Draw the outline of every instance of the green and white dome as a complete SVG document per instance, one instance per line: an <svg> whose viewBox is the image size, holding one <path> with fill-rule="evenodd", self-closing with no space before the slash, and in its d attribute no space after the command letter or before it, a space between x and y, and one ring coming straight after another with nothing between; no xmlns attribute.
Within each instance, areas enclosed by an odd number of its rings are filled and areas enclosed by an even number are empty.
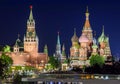
<svg viewBox="0 0 120 84"><path fill-rule="evenodd" d="M108 37L106 36L105 36L104 32L104 28L103 28L101 36L98 38L98 42L100 43L103 42L107 42L108 41Z"/></svg>

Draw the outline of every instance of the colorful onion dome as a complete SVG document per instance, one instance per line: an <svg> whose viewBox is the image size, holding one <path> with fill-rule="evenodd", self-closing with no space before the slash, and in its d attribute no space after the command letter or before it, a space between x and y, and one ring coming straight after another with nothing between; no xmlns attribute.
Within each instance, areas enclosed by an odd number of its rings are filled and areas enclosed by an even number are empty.
<svg viewBox="0 0 120 84"><path fill-rule="evenodd" d="M78 42L78 38L76 34L76 29L74 29L74 34L71 39L72 42Z"/></svg>
<svg viewBox="0 0 120 84"><path fill-rule="evenodd" d="M80 43L85 42L89 42L89 40L85 34L82 34L79 39L79 41Z"/></svg>
<svg viewBox="0 0 120 84"><path fill-rule="evenodd" d="M104 25L103 28L101 36L98 38L98 40L99 43L103 42L107 42L108 38L108 37L105 36L104 31Z"/></svg>
<svg viewBox="0 0 120 84"><path fill-rule="evenodd" d="M93 49L97 49L99 47L95 44L93 44L92 47Z"/></svg>

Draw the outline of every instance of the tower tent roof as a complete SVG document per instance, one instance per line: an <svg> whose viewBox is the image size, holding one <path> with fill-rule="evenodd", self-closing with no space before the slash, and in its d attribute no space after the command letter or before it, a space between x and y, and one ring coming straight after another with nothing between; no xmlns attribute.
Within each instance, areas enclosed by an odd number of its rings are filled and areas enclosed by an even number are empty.
<svg viewBox="0 0 120 84"><path fill-rule="evenodd" d="M57 42L57 44L60 44L60 40L59 33L58 31Z"/></svg>
<svg viewBox="0 0 120 84"><path fill-rule="evenodd" d="M32 10L32 6L30 6L30 11L29 20L33 20L33 15Z"/></svg>
<svg viewBox="0 0 120 84"><path fill-rule="evenodd" d="M89 20L89 14L88 7L87 7L85 15L86 16L86 20L83 28L86 29L87 28L91 28Z"/></svg>

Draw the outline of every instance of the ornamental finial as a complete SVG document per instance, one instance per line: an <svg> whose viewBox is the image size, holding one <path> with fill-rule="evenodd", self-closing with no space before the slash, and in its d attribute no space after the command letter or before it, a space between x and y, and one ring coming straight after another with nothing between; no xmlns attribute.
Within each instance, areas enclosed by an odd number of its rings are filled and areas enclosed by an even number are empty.
<svg viewBox="0 0 120 84"><path fill-rule="evenodd" d="M32 6L32 5L30 5L30 9L34 8Z"/></svg>
<svg viewBox="0 0 120 84"><path fill-rule="evenodd" d="M86 13L89 13L88 9L88 5L86 8Z"/></svg>

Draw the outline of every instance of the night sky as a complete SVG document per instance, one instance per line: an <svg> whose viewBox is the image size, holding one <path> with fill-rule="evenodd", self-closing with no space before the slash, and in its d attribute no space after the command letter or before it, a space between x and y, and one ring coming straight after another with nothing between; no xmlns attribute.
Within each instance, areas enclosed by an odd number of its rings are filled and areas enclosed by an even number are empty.
<svg viewBox="0 0 120 84"><path fill-rule="evenodd" d="M90 23L93 30L94 31L96 31L96 37L100 36L102 29L102 25L104 25L105 29L105 34L110 36L110 44L113 55L115 55L119 56L120 54L120 1L118 0L0 0L0 45L6 45L4 44L12 45L14 44L16 39L17 39L18 34L20 34L20 39L23 40L23 37L26 32L27 21L30 12L29 7L31 4L33 7L33 14L36 24L36 28L37 34L39 37L39 51L42 52L43 50L44 45L46 44L48 45L49 55L52 55L55 51L57 39L57 33L59 30L60 34L61 44L65 44L67 54L69 54L69 49L71 46L71 38L73 35L74 28L76 28L77 32L77 36L80 37L83 26L85 21L85 17L86 7L87 5L89 7L90 19Z"/></svg>

